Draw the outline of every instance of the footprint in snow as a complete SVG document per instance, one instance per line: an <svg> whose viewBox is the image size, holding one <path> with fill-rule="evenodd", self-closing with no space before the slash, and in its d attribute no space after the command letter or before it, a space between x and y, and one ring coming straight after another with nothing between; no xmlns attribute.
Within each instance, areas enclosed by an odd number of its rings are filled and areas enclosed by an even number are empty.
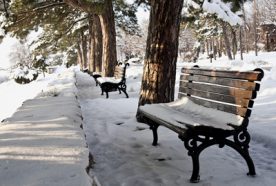
<svg viewBox="0 0 276 186"><path fill-rule="evenodd" d="M137 126L134 130L135 131L141 131L147 129L145 127L141 127Z"/></svg>

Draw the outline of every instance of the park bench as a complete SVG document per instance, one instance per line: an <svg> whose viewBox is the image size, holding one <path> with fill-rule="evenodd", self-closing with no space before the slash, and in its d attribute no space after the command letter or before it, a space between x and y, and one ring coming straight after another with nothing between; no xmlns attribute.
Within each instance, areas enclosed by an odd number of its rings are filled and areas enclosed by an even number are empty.
<svg viewBox="0 0 276 186"><path fill-rule="evenodd" d="M126 85L126 69L129 64L127 63L118 63L115 68L114 75L113 77L104 77L100 76L95 78L96 82L96 85L99 85L101 89L102 93L101 95L103 95L105 91L106 95L106 99L107 98L109 97L108 92L119 91L119 93L123 92L126 96L127 98L129 97L126 91L127 86ZM96 73L95 75L97 75Z"/></svg>
<svg viewBox="0 0 276 186"><path fill-rule="evenodd" d="M89 74L94 78L94 79L96 83L96 86L98 86L97 78L102 77L101 74L101 72L93 72Z"/></svg>
<svg viewBox="0 0 276 186"><path fill-rule="evenodd" d="M250 136L247 130L252 107L254 102L253 99L256 98L260 85L257 81L261 81L264 75L262 69L256 69L253 71L240 71L220 70L202 69L198 67L182 68L181 70L179 91L177 100L169 103L149 104L139 107L139 111L142 121L148 124L153 133L153 145L157 145L158 139L157 130L159 126L163 126L177 133L179 138L184 142L184 145L188 151L188 155L191 156L193 164L193 171L190 180L192 182L199 182L199 172L200 167L199 162L199 155L205 149L213 145L217 145L221 148L226 145L236 150L245 160L249 170L248 175L256 175L254 164L249 154L248 147L249 149Z"/></svg>

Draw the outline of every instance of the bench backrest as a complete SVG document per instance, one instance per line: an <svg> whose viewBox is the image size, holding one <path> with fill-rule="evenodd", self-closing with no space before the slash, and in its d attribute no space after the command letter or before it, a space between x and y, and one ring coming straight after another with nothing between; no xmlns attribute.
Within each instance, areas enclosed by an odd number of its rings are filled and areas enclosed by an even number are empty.
<svg viewBox="0 0 276 186"><path fill-rule="evenodd" d="M118 63L115 68L114 75L115 78L118 79L122 79L123 82L125 79L126 71L126 67L130 65L127 63L122 64L124 63Z"/></svg>
<svg viewBox="0 0 276 186"><path fill-rule="evenodd" d="M263 71L260 69L256 69L253 71L239 71L223 70L205 69L197 67L187 68L183 67L181 70L180 82L179 91L178 97L188 96L190 100L197 104L207 107L238 115L242 117L247 118L250 116L254 101L252 100L257 97L257 92L260 88L260 84L255 81L261 81L264 75Z"/></svg>

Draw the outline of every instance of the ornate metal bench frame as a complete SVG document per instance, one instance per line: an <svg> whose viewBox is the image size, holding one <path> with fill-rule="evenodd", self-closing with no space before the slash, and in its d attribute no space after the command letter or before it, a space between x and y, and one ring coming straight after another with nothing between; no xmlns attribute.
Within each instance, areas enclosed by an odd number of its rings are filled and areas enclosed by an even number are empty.
<svg viewBox="0 0 276 186"><path fill-rule="evenodd" d="M102 92L101 95L104 95L104 91L106 94L106 98L109 98L109 96L108 92L119 91L119 93L120 95L122 91L126 96L126 98L130 98L129 97L126 91L127 90L126 79L126 69L128 65L129 67L129 63L120 63L122 62L118 63L116 67L115 66L115 71L114 78L119 79L120 77L120 82L116 83L112 82L105 81L107 82L102 82L98 81L98 78L101 77L103 77L98 74L95 74L95 77L93 76L96 82L96 86L99 85L101 89ZM122 69L121 65L124 65Z"/></svg>
<svg viewBox="0 0 276 186"><path fill-rule="evenodd" d="M188 82L185 85L185 91L183 88L183 84L180 83L179 94L179 98L185 96L200 105L205 106L203 102L191 96L192 94L201 95L193 91L192 81L202 79L204 79L203 76L208 76L208 81L223 84L227 82L231 84L232 78L236 78L242 81L249 82L252 90L247 91L247 93L251 91L252 95L247 101L248 105L242 110L231 110L227 107L226 109L219 107L216 109L223 111L243 116L243 121L240 126L235 126L228 123L226 124L234 128L231 131L204 125L196 126L186 125L184 122L183 125L187 129L183 130L171 123L165 123L158 118L158 115L153 117L140 108L144 106L139 106L139 111L141 119L150 126L153 133L153 141L152 145L156 146L158 142L158 135L157 130L160 125L168 128L177 133L179 138L184 142L184 146L188 151L188 155L191 156L193 164L193 171L189 182L195 183L199 182L200 178L199 171L200 170L199 157L202 151L210 146L217 145L221 148L226 145L234 149L243 157L247 164L249 170L248 175L252 176L256 176L255 167L253 161L249 154L250 135L247 130L247 127L249 123L249 119L251 112L250 108L252 108L254 102L252 99L256 98L257 94L256 93L261 86L253 81L261 81L264 75L263 71L260 69L256 69L253 71L249 71L254 74L251 78L251 74L246 72L243 77L242 73L238 71L233 71L228 74L228 71L225 71L201 69L197 66L190 69L182 68L182 73L186 73L185 77ZM225 78L225 73L227 74ZM180 78L183 79L184 76ZM218 101L223 101L223 99Z"/></svg>

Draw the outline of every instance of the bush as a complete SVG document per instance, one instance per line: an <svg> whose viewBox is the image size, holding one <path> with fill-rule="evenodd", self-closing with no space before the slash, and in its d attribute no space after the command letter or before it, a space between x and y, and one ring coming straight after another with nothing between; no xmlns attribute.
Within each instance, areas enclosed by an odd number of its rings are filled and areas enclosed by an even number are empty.
<svg viewBox="0 0 276 186"><path fill-rule="evenodd" d="M36 80L38 76L38 72L36 70L30 69L27 67L23 67L25 68L20 67L15 70L13 78L14 78L15 82L20 83L18 84L23 84L30 83L32 81Z"/></svg>

